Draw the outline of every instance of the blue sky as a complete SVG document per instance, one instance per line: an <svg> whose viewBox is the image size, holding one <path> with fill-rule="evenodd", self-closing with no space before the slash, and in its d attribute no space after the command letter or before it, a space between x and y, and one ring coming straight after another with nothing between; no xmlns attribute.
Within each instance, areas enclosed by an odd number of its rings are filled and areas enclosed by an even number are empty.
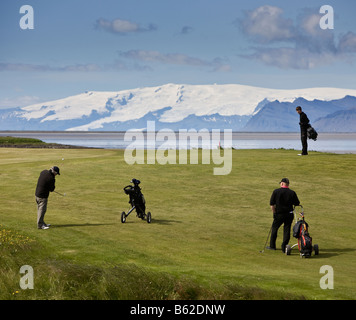
<svg viewBox="0 0 356 320"><path fill-rule="evenodd" d="M62 0L0 0L0 108L22 106L78 94L87 90L112 91L171 83L194 84L222 84L233 83L280 89L293 89L309 87L335 87L356 89L356 1L350 0L297 1L283 0L268 1L252 0L246 1L226 0ZM319 11L322 5L331 5L334 11L334 29L321 29L319 23L323 15ZM19 13L22 5L30 5L33 9L34 29L20 29L20 20L25 14Z"/></svg>

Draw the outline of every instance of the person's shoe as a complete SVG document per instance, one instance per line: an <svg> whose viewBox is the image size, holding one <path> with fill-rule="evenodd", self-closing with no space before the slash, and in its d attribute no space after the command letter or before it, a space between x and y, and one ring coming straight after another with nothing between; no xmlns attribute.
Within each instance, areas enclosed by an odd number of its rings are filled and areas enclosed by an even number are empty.
<svg viewBox="0 0 356 320"><path fill-rule="evenodd" d="M50 228L46 225L41 225L43 226L38 227L38 229L45 229L43 230L48 229Z"/></svg>
<svg viewBox="0 0 356 320"><path fill-rule="evenodd" d="M269 250L275 250L277 249L269 246L267 246L266 249Z"/></svg>
<svg viewBox="0 0 356 320"><path fill-rule="evenodd" d="M43 225L47 227L50 227L51 225L52 224L48 224L44 223Z"/></svg>

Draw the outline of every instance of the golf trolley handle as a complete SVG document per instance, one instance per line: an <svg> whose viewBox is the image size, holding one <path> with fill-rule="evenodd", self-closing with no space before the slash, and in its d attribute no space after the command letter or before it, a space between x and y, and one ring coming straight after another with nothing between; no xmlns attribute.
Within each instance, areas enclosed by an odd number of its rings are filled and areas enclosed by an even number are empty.
<svg viewBox="0 0 356 320"><path fill-rule="evenodd" d="M295 204L294 209L297 207L301 207L302 211L304 212L303 206L301 205L296 205Z"/></svg>
<svg viewBox="0 0 356 320"><path fill-rule="evenodd" d="M296 211L295 212L296 208L296 207L300 207L302 212L301 211L300 215L304 221L304 209L302 205L295 205L293 210L296 222L297 222L298 218L297 220Z"/></svg>

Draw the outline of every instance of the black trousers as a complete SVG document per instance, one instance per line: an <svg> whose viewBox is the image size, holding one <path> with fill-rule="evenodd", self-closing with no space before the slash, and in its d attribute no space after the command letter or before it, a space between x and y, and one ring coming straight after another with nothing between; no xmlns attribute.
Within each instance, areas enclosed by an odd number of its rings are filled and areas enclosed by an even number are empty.
<svg viewBox="0 0 356 320"><path fill-rule="evenodd" d="M274 218L273 220L271 234L270 243L270 247L272 248L276 248L276 242L278 230L281 226L284 223L283 238L282 246L282 250L284 253L286 245L289 243L290 237L291 226L294 217L293 212L287 212L289 213L279 214L274 214Z"/></svg>
<svg viewBox="0 0 356 320"><path fill-rule="evenodd" d="M307 130L305 129L301 129L301 135L302 151L302 155L308 155L308 151L307 134Z"/></svg>

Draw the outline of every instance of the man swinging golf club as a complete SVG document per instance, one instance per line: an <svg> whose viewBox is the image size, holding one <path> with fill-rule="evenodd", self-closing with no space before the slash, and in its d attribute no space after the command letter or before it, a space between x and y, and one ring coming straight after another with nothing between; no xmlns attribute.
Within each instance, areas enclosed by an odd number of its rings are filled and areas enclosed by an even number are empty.
<svg viewBox="0 0 356 320"><path fill-rule="evenodd" d="M37 208L37 225L38 229L47 229L50 227L44 222L44 218L47 208L48 199L49 195L49 192L53 192L55 189L55 176L60 174L58 166L54 166L48 170L43 170L40 174L38 180L35 194L36 198Z"/></svg>
<svg viewBox="0 0 356 320"><path fill-rule="evenodd" d="M270 200L270 204L273 214L273 222L271 227L271 231L270 246L266 249L276 250L276 242L278 230L283 223L284 225L283 239L282 246L282 252L285 253L285 248L288 243L290 239L290 235L291 225L293 221L293 206L296 206L300 204L300 202L295 191L289 189L289 178L283 178L280 182L280 188L274 190L271 196Z"/></svg>

